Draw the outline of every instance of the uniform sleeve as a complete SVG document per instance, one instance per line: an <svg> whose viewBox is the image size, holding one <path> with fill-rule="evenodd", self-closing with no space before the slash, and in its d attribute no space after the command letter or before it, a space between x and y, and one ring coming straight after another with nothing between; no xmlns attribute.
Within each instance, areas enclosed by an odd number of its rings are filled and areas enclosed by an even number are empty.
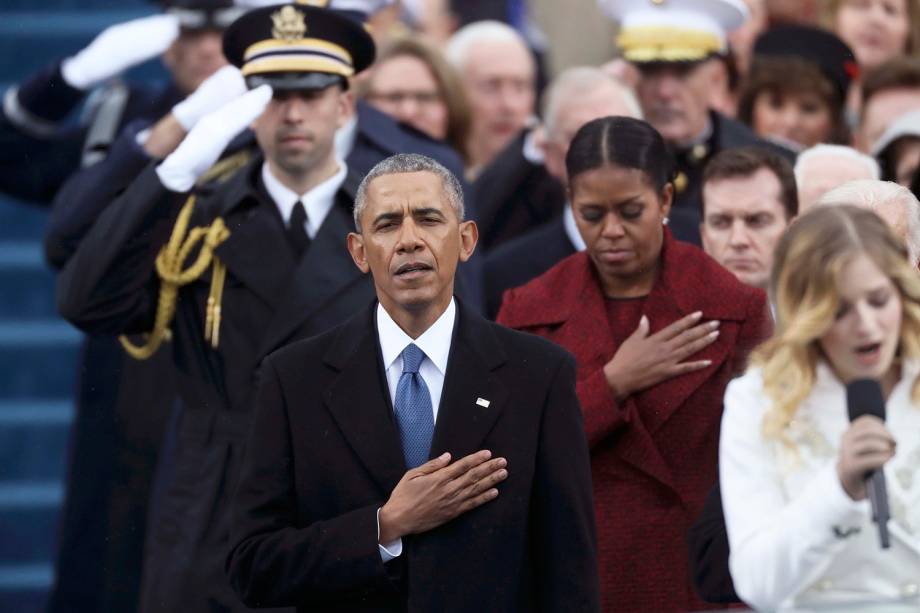
<svg viewBox="0 0 920 613"><path fill-rule="evenodd" d="M34 75L20 85L9 88L4 94L0 114L0 191L17 198L38 204L48 204L69 175L78 168L86 130L83 126L63 122L76 108L84 98L84 92L72 88L64 81L57 64Z"/></svg>
<svg viewBox="0 0 920 613"><path fill-rule="evenodd" d="M306 606L317 599L327 602L338 593L347 593L388 581L377 538L377 504L353 510L340 516L298 528L290 426L282 385L269 357L263 364L256 400L255 413L238 486L231 504L231 546L226 565L231 584L245 604L252 607Z"/></svg>
<svg viewBox="0 0 920 613"><path fill-rule="evenodd" d="M159 181L154 166L150 165L100 216L80 242L79 246L57 279L57 307L62 316L81 329L93 334L117 334L149 331L156 309L158 283L155 271L155 259L160 248L167 240L176 216L188 195L168 191Z"/></svg>
<svg viewBox="0 0 920 613"><path fill-rule="evenodd" d="M136 135L147 122L140 121L131 123L113 144L108 155L101 161L72 175L58 192L54 200L45 238L45 254L50 264L59 269L64 266L76 250L81 241L101 214L143 171L152 160L136 142Z"/></svg>
<svg viewBox="0 0 920 613"><path fill-rule="evenodd" d="M589 454L577 398L574 392L575 366L573 358L566 358L554 377L544 410L535 475L533 517L534 542L539 544L538 574L534 581L540 592L535 598L539 611L599 612L599 582L596 558L596 536Z"/></svg>
<svg viewBox="0 0 920 613"><path fill-rule="evenodd" d="M852 501L842 489L833 461L818 473L796 498L788 500L781 487L781 476L775 460L761 434L762 419L768 405L757 371L731 382L727 389L720 441L720 480L724 513L730 548L729 564L736 592L743 601L755 609L773 610L806 588L822 574L846 542L835 535L834 527L859 525L866 516L866 504Z"/></svg>

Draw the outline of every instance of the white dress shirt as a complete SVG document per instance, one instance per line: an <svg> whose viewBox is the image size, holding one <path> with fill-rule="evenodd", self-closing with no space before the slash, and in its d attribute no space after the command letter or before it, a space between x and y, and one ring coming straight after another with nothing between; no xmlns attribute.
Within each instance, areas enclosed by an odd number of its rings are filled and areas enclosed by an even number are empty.
<svg viewBox="0 0 920 613"><path fill-rule="evenodd" d="M376 312L376 322L391 403L395 407L396 389L403 370L402 352L409 344L413 343L426 354L419 367L419 374L425 382L430 394L434 420L436 424L446 371L456 314L456 302L452 299L445 311L424 333L414 340L406 334L378 302ZM383 561L388 562L402 553L402 539L378 546ZM379 533L379 509L378 511L378 535Z"/></svg>
<svg viewBox="0 0 920 613"><path fill-rule="evenodd" d="M920 408L911 401L911 388L920 368L920 362L904 361L901 378L887 400L886 426L898 441L897 453L884 467L892 518L890 522L891 549L881 550L868 501L852 501L842 488L836 470L841 437L849 426L845 389L825 362L817 364L814 388L798 408L787 434L796 447L794 451L779 441L763 439L763 418L772 403L764 394L761 371L756 368L728 384L721 429L719 467L723 507L730 548L729 566L737 594L757 611L821 605L834 606L857 602L907 599L920 609L920 539Z"/></svg>
<svg viewBox="0 0 920 613"><path fill-rule="evenodd" d="M285 225L289 224L293 209L298 201L303 203L307 218L305 225L306 232L310 239L314 239L320 228L326 216L333 206L336 194L345 180L347 168L343 161L337 160L338 170L334 175L322 182L306 193L299 195L284 185L272 173L267 161L262 165L262 177L266 190L277 206Z"/></svg>

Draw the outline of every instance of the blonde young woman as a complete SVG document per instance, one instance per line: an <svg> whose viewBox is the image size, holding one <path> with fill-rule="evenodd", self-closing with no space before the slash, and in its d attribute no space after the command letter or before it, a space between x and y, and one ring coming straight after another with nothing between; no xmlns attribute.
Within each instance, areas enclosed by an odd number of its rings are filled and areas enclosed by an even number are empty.
<svg viewBox="0 0 920 613"><path fill-rule="evenodd" d="M868 211L844 205L816 208L795 222L778 247L771 284L777 319L775 335L752 356L752 368L727 388L720 444L720 478L730 549L730 568L738 596L754 608L770 610L792 606L904 599L920 607L920 444L920 277L908 262L906 251L880 218ZM887 421L867 416L848 422L845 383L858 378L879 380L887 400ZM891 509L891 549L881 550L866 495L864 474L884 466Z"/></svg>

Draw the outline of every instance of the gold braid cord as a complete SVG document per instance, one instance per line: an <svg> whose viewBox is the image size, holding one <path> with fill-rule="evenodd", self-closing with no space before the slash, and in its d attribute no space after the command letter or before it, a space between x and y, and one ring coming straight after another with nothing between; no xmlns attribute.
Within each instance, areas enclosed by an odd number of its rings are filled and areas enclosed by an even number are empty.
<svg viewBox="0 0 920 613"><path fill-rule="evenodd" d="M208 226L193 228L186 233L195 202L195 197L191 195L184 205L178 217L169 241L161 250L156 259L156 270L161 280L161 284L154 326L143 345L135 345L125 336L120 336L120 342L128 354L135 359L144 360L152 356L169 336L169 327L175 314L179 289L201 277L213 262L211 285L206 310L204 337L215 349L218 345L221 316L221 301L226 272L225 266L213 253L214 249L229 237L230 233L222 219L218 217ZM196 259L191 265L183 270L183 264L195 248L201 246Z"/></svg>

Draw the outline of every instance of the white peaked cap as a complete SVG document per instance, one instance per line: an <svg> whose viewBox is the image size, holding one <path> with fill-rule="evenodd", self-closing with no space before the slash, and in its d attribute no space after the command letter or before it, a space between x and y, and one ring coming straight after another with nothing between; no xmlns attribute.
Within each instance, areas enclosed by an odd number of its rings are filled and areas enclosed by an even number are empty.
<svg viewBox="0 0 920 613"><path fill-rule="evenodd" d="M727 50L727 33L742 25L749 16L747 6L740 0L598 0L599 7L606 15L620 24L620 31L617 41L625 59L635 62L664 62L697 61Z"/></svg>

